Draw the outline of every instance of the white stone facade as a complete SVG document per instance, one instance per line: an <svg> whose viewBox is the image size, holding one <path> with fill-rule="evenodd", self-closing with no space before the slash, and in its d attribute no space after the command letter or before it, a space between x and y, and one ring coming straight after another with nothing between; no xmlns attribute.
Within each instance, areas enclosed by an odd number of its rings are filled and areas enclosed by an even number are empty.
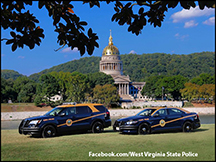
<svg viewBox="0 0 216 162"><path fill-rule="evenodd" d="M117 47L113 45L111 33L110 32L109 42L108 46L105 47L103 51L99 67L101 73L102 72L112 76L115 82L114 82L118 89L118 92L122 101L126 101L131 100L129 101L140 100L144 100L148 99L147 97L143 97L141 94L142 89L145 84L145 82L131 82L131 81L128 75L127 76L123 75L123 67L122 62L120 57L120 53Z"/></svg>

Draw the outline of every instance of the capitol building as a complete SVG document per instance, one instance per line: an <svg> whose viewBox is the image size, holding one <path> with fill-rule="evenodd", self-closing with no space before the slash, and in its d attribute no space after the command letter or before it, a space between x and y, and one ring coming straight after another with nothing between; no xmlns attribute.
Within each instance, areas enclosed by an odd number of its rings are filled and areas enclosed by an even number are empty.
<svg viewBox="0 0 216 162"><path fill-rule="evenodd" d="M118 49L114 44L113 46L113 40L110 30L110 34L108 46L106 46L103 50L102 55L99 66L100 72L102 72L106 74L111 75L115 82L113 83L117 86L118 92L120 96L121 101L136 101L145 100L149 99L145 96L142 96L141 93L142 89L145 84L145 82L131 82L130 78L127 74L127 76L123 75L123 64L120 57L120 53Z"/></svg>

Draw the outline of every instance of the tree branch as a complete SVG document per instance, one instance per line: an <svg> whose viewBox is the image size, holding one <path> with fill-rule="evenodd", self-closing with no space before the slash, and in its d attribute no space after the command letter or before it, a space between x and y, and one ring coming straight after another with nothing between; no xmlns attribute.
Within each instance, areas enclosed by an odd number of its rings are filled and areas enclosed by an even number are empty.
<svg viewBox="0 0 216 162"><path fill-rule="evenodd" d="M64 41L64 43L62 47L61 47L56 50L53 50L56 52L61 49L66 45Z"/></svg>

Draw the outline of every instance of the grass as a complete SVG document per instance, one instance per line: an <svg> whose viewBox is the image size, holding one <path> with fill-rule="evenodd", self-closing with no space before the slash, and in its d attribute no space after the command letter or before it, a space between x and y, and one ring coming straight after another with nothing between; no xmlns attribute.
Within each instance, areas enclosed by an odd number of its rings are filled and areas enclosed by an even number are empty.
<svg viewBox="0 0 216 162"><path fill-rule="evenodd" d="M113 132L111 128L105 129L105 132L99 134L87 133L58 136L59 137L45 139L41 138L33 138L29 136L20 135L17 130L1 130L1 160L4 161L108 161L148 161L152 160L163 161L215 161L215 124L203 124L200 128L190 133L177 132L167 133L157 133L146 135L128 135L120 134L117 132ZM89 152L96 153L124 153L135 152L140 154L144 152L156 153L167 153L168 151L174 153L190 152L194 153L198 153L198 157L166 157L158 157L152 158L152 156L148 157L143 156L143 157L89 157Z"/></svg>

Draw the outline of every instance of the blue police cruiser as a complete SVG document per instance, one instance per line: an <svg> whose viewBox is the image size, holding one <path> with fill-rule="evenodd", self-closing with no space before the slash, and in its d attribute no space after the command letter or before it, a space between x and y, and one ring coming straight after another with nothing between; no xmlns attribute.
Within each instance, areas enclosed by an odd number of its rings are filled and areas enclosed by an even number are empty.
<svg viewBox="0 0 216 162"><path fill-rule="evenodd" d="M27 118L22 120L19 126L18 130L20 134L36 136L41 136L45 138L49 137L53 137L64 132L85 131L90 130L94 133L98 133L102 132L104 128L111 126L111 124L110 113L106 107L101 104L85 103L87 104L65 103L67 104L60 105L56 107L42 116L39 116Z"/></svg>
<svg viewBox="0 0 216 162"><path fill-rule="evenodd" d="M113 126L113 130L115 131L119 131L122 133L133 133L144 134L148 134L155 131L176 130L181 130L184 132L190 132L197 128L201 126L198 114L193 112L189 112L181 108L182 109L178 108L158 107L158 108L153 107L151 108L146 108L134 116L118 119L115 122Z"/></svg>

